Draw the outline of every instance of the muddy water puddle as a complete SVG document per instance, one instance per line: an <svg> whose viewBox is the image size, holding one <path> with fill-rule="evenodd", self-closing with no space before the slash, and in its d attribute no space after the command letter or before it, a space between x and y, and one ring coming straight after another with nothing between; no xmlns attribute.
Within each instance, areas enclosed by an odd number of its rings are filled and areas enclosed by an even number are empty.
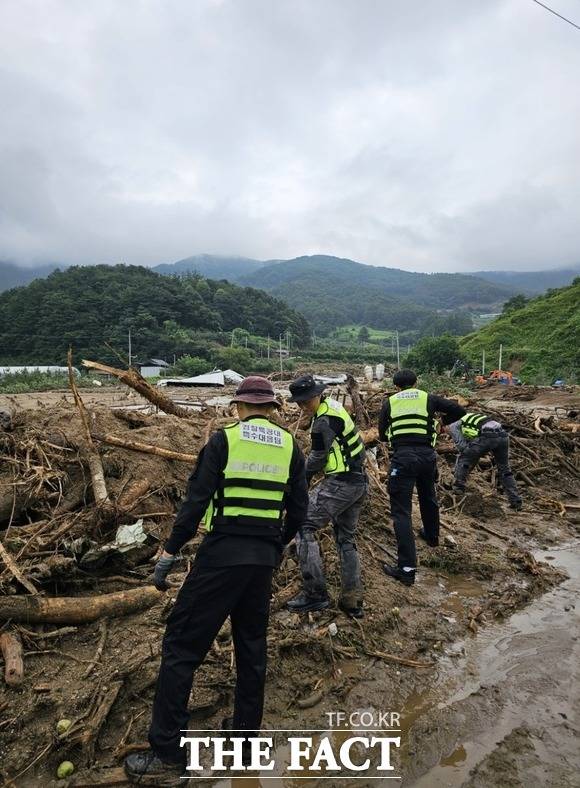
<svg viewBox="0 0 580 788"><path fill-rule="evenodd" d="M532 767L528 764L534 757L531 781L538 779L537 785L573 785L567 776L577 774L580 767L577 742L578 731L568 724L578 707L578 666L580 659L580 543L536 553L535 558L542 561L550 557L552 564L568 572L570 579L513 616L505 623L486 629L464 644L466 655L460 675L452 683L454 690L441 701L441 688L450 686L442 677L438 687L419 698L413 724L428 716L441 721L441 726L447 733L438 739L439 755L434 764L425 771L419 764L405 764L410 773L403 784L419 788L451 788L466 785L478 785L478 763L485 770L486 759L495 766L492 776L488 775L483 785L504 785L501 768L515 768L518 777ZM510 742L513 732L522 732L526 739L526 755L519 753Z"/></svg>

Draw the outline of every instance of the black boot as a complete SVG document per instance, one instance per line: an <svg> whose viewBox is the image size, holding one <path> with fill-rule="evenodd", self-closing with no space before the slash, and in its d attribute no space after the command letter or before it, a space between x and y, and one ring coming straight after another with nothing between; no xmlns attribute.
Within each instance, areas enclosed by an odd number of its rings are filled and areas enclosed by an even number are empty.
<svg viewBox="0 0 580 788"><path fill-rule="evenodd" d="M521 511L523 507L523 503L521 498L510 501L509 505L511 509L513 509L517 511Z"/></svg>
<svg viewBox="0 0 580 788"><path fill-rule="evenodd" d="M364 616L364 612L362 602L358 605L352 606L348 606L344 601L339 601L339 608L347 615L352 618L358 619L362 619Z"/></svg>
<svg viewBox="0 0 580 788"><path fill-rule="evenodd" d="M325 597L316 598L308 596L305 592L301 592L287 603L287 607L291 612L302 613L318 611L328 608L330 604L330 601L327 596Z"/></svg>
<svg viewBox="0 0 580 788"><path fill-rule="evenodd" d="M250 765L252 759L251 754L251 743L245 740L242 745L242 764L246 767ZM222 720L221 728L225 731L228 730L232 731L233 723L233 717L227 717ZM240 737L251 736L257 736L259 732L251 731L243 732L245 731L234 731ZM233 757L229 757L230 766L233 761ZM230 736L230 742L234 737L235 736Z"/></svg>
<svg viewBox="0 0 580 788"><path fill-rule="evenodd" d="M151 784L147 778L159 778L175 776L181 777L185 771L185 763L173 763L162 761L160 757L152 750L144 750L146 751L130 754L125 758L124 767L127 775L131 781L140 782L143 780L143 784Z"/></svg>
<svg viewBox="0 0 580 788"><path fill-rule="evenodd" d="M432 547L436 547L440 544L438 539L434 540L434 541L427 538L424 528L421 528L418 534L419 538L426 542L428 546Z"/></svg>
<svg viewBox="0 0 580 788"><path fill-rule="evenodd" d="M415 570L407 572L398 567L385 564L383 564L383 571L390 577L408 586L414 585L415 580Z"/></svg>

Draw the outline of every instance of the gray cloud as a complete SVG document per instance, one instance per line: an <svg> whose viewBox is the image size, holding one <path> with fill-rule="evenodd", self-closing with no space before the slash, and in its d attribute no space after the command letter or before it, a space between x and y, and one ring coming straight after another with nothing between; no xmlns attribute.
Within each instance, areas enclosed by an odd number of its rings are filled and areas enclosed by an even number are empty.
<svg viewBox="0 0 580 788"><path fill-rule="evenodd" d="M49 261L159 263L205 251L267 258L321 252L416 270L474 270L484 268L548 268L580 263L580 90L580 33L527 0L488 0L484 3L444 0L437 3L403 3L393 0L299 0L289 3L266 0L112 0L75 4L62 0L25 0L0 4L0 258L25 263ZM558 11L580 19L575 0L558 0Z"/></svg>

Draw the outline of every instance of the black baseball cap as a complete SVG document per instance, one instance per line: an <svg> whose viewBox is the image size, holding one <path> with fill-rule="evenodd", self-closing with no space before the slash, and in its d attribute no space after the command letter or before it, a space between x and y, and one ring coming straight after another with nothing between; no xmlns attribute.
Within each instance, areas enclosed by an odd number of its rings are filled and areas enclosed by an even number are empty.
<svg viewBox="0 0 580 788"><path fill-rule="evenodd" d="M310 400L321 394L325 388L325 384L317 383L311 374L307 374L299 377L289 385L291 396L288 401L297 403Z"/></svg>

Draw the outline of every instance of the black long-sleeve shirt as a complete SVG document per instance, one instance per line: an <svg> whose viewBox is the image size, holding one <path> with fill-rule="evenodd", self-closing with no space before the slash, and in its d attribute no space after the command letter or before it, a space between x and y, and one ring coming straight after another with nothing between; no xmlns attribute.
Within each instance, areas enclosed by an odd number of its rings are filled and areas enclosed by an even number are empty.
<svg viewBox="0 0 580 788"><path fill-rule="evenodd" d="M213 566L227 566L247 564L277 566L283 545L292 540L305 519L308 505L308 491L305 474L305 460L295 440L290 468L289 489L285 498L286 518L280 534L271 529L256 529L256 535L238 535L233 527L231 534L220 531L208 531L197 551L197 559ZM227 464L228 454L227 440L223 431L219 430L213 434L201 452L188 482L187 493L174 522L173 528L164 549L171 554L176 554L186 542L193 538L212 498L217 489L221 475Z"/></svg>
<svg viewBox="0 0 580 788"><path fill-rule="evenodd" d="M436 414L441 414L443 422L446 426L462 418L466 413L465 409L458 404L455 400L451 400L434 394L428 394L427 403L427 407L428 415L432 417ZM391 421L391 412L390 401L387 396L383 402L379 418L379 439L385 442ZM402 434L393 440L393 447L404 445L430 445L429 437L417 434Z"/></svg>

